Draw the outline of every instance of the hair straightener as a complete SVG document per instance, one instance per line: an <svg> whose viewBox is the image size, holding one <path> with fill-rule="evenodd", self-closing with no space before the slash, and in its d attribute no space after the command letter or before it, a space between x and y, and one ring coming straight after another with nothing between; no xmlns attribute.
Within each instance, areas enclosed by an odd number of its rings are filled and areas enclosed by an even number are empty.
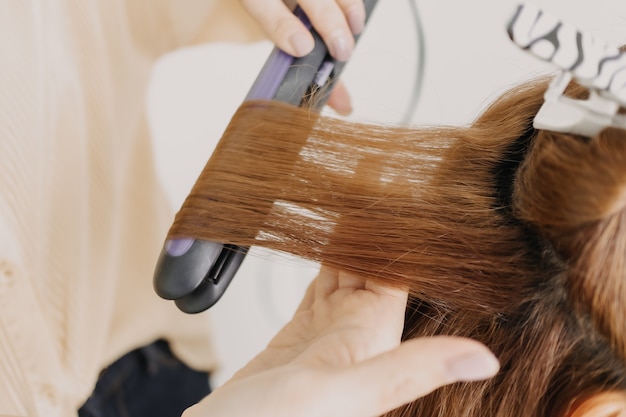
<svg viewBox="0 0 626 417"><path fill-rule="evenodd" d="M173 300L180 310L187 313L197 313L208 309L220 299L237 272L247 253L249 248L224 243L186 238L168 239L164 245L157 263L154 276L154 287L157 294L164 299ZM312 26L308 18L300 7L296 7L294 13L311 32L315 40L314 50L305 56L297 59L274 47L244 100L262 99L275 100L320 111L326 101L346 63L331 57L322 39ZM378 0L364 0L367 22Z"/></svg>

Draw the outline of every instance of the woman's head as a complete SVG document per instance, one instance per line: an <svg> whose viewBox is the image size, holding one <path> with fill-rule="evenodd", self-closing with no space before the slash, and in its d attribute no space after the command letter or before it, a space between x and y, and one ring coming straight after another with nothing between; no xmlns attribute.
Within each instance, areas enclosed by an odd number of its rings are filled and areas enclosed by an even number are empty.
<svg viewBox="0 0 626 417"><path fill-rule="evenodd" d="M481 387L452 387L441 389L417 408L429 410L414 415L512 415L561 416L571 413L579 415L616 415L624 410L626 386L626 322L624 318L626 300L626 131L608 128L592 138L532 129L532 118L541 103L544 83L527 85L509 92L488 108L469 130L478 129L481 143L502 141L506 148L496 150L499 162L482 171L492 175L495 204L499 211L491 214L512 226L512 230L502 229L510 237L494 238L491 245L508 247L511 256L517 254L518 258L510 261L521 267L519 281L529 286L513 290L517 297L516 309L486 315L468 314L462 309L444 311L416 299L416 312L408 312L407 328L412 336L447 333L447 326L453 334L478 338L497 351L503 366L501 374ZM459 164L457 174L481 171L466 156L444 158L443 164ZM472 149L485 152L470 141L462 141L451 147L455 155L472 155ZM578 98L586 95L585 89L575 86L567 93ZM503 131L516 132L517 138L506 141ZM513 249L512 240L523 242L522 248ZM500 278L505 280L515 276L504 273ZM502 290L498 283L493 281L494 289Z"/></svg>
<svg viewBox="0 0 626 417"><path fill-rule="evenodd" d="M626 389L626 323L623 318L626 289L626 131L608 128L592 138L535 130L531 124L542 103L547 81L537 80L511 90L493 103L470 127L408 128L354 123L323 117L279 103L257 102L243 104L172 226L170 237L188 236L246 246L257 245L291 253L393 285L408 286L412 293L406 316L405 338L442 334L468 336L484 342L501 360L502 372L490 381L448 386L390 415L399 416L562 416L576 410L593 409L602 397L623 400ZM586 92L575 85L568 94L580 96Z"/></svg>

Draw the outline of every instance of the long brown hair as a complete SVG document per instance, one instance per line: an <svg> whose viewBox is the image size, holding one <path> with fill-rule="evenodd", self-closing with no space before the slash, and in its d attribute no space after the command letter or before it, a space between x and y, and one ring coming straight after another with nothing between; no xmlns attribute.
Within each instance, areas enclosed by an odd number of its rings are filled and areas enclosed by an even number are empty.
<svg viewBox="0 0 626 417"><path fill-rule="evenodd" d="M493 380L450 385L393 412L389 416L543 417L564 415L575 401L606 390L626 392L626 261L626 131L610 128L592 138L535 130L531 123L543 101L547 80L535 80L513 89L490 105L470 127L410 128L348 122L274 102L249 102L241 106L171 228L169 238L187 236L245 246L261 246L297 255L392 285L408 286L412 290L406 315L404 338L443 334L472 337L485 343L501 360L501 371ZM574 85L569 93L581 98L586 91Z"/></svg>

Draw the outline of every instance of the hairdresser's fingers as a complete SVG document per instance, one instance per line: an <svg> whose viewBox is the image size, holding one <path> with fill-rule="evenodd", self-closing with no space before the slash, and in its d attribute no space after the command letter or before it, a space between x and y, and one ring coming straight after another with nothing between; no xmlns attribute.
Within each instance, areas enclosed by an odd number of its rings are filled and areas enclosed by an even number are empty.
<svg viewBox="0 0 626 417"><path fill-rule="evenodd" d="M366 14L363 0L299 0L300 5L311 21L313 25L322 38L332 56L338 60L343 61L347 61L350 57L354 48L354 34L360 33L364 26Z"/></svg>
<svg viewBox="0 0 626 417"><path fill-rule="evenodd" d="M324 266L322 266L315 280L315 293L314 295L315 299L324 299L337 290L338 286L338 281L339 275L338 271Z"/></svg>
<svg viewBox="0 0 626 417"><path fill-rule="evenodd" d="M311 22L326 44L332 56L341 61L347 61L351 55L354 47L354 37L352 32L359 33L363 28L365 20L365 9L362 0L300 0L301 6ZM294 56L304 56L313 49L314 41L309 31L284 3L280 0L240 0L243 6L252 17L256 19L268 36L279 48Z"/></svg>
<svg viewBox="0 0 626 417"><path fill-rule="evenodd" d="M338 289L345 288L357 290L360 289L365 289L366 281L362 278L356 275L354 275L344 271L338 271Z"/></svg>
<svg viewBox="0 0 626 417"><path fill-rule="evenodd" d="M365 26L366 16L366 11L365 7L364 0L338 0L338 2L343 11L345 15L351 30L354 35L360 34L363 30Z"/></svg>
<svg viewBox="0 0 626 417"><path fill-rule="evenodd" d="M467 339L448 337L437 337L411 340L394 349L351 367L345 371L339 371L340 375L330 389L334 398L326 400L333 401L333 415L359 417L380 415L423 396L444 385L459 381L472 381L485 379L491 377L497 373L499 366L497 359L483 344Z"/></svg>
<svg viewBox="0 0 626 417"><path fill-rule="evenodd" d="M408 290L401 288L384 286L370 280L365 283L365 289L370 291L376 294L390 297L396 300L402 304L406 304L408 297Z"/></svg>
<svg viewBox="0 0 626 417"><path fill-rule="evenodd" d="M352 107L351 98L348 91L343 82L338 81L330 95L328 100L327 105L341 115L349 115L352 111Z"/></svg>
<svg viewBox="0 0 626 417"><path fill-rule="evenodd" d="M314 46L314 41L312 36L308 30L302 23L283 2L282 0L240 0L243 6L253 18L257 21L268 36L278 47L287 53L294 56L303 56L310 52Z"/></svg>
<svg viewBox="0 0 626 417"><path fill-rule="evenodd" d="M401 339L404 326L404 320L407 304L408 296L408 292L403 289L383 286L368 280L365 284L365 290L377 296L377 308L375 312L375 317L371 319L371 325L377 329L377 341L378 349L386 350L395 347Z"/></svg>

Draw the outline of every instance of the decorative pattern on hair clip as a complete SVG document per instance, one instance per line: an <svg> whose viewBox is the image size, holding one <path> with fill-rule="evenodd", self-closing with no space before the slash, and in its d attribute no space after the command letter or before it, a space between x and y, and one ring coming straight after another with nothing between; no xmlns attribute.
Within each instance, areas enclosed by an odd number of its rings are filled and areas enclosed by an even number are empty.
<svg viewBox="0 0 626 417"><path fill-rule="evenodd" d="M511 40L521 48L541 59L555 65L561 69L561 73L554 79L545 95L545 102L535 119L534 123L536 128L593 136L606 127L612 126L626 129L626 116L618 114L619 108L626 105L626 53L621 52L617 46L603 41L587 33L582 33L554 16L547 14L534 5L522 4L517 9L507 28ZM572 78L591 92L588 100L576 100L563 96L564 91Z"/></svg>

